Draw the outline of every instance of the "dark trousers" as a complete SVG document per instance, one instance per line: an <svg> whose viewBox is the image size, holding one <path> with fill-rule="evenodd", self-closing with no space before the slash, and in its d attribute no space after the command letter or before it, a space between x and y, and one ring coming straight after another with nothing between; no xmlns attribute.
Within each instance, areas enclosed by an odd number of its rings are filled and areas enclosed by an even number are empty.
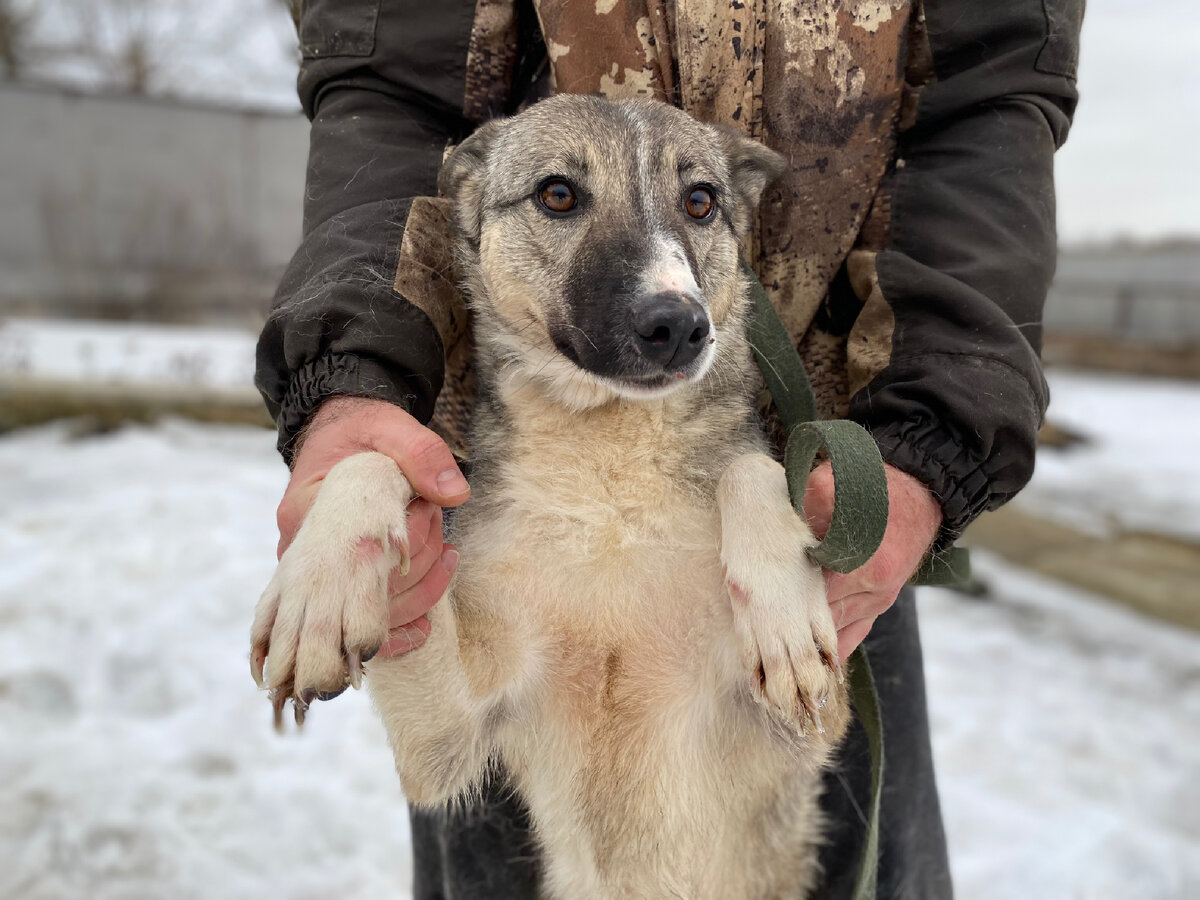
<svg viewBox="0 0 1200 900"><path fill-rule="evenodd" d="M952 893L944 835L933 770L921 651L913 592L905 588L894 607L876 622L866 642L877 685L885 736L885 775L881 805L878 900L950 900ZM538 897L539 865L537 848L530 836L528 815L498 777L486 788L482 802L446 813L413 812L414 900L534 900ZM828 819L828 842L819 853L825 876L817 896L826 900L850 898L859 863L869 791L869 754L865 733L856 719L843 745L836 767L827 773L822 804Z"/></svg>

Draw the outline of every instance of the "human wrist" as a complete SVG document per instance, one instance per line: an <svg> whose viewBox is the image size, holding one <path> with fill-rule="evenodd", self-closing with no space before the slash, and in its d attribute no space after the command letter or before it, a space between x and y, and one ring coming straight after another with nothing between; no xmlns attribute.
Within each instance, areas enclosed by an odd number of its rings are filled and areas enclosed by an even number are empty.
<svg viewBox="0 0 1200 900"><path fill-rule="evenodd" d="M944 519L941 505L931 489L916 477L890 464L885 464L888 486L890 514L888 518L909 535L916 555L922 560L930 553L939 534Z"/></svg>

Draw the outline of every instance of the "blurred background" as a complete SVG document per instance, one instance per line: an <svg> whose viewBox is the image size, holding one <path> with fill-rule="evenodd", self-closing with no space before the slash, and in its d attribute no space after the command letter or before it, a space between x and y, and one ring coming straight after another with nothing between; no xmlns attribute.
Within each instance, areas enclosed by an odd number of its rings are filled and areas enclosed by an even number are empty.
<svg viewBox="0 0 1200 900"><path fill-rule="evenodd" d="M298 242L308 130L294 96L297 51L286 0L0 0L0 898L310 898L362 894L406 898L410 878L406 815L388 749L363 696L352 694L316 710L303 734L277 737L245 665L251 608L274 568L274 509L287 480L252 381L254 339L278 277ZM920 602L940 785L958 894L967 900L1200 898L1200 244L1198 19L1191 0L1091 0L1084 25L1078 120L1058 161L1061 260L1047 310L1045 355L1053 397L1034 481L1018 500L971 528L977 578L970 591L923 590Z"/></svg>

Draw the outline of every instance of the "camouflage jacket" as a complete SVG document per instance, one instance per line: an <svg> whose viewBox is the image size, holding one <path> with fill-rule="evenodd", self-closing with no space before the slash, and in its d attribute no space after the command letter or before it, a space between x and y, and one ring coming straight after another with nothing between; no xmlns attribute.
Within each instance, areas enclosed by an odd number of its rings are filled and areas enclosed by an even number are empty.
<svg viewBox="0 0 1200 900"><path fill-rule="evenodd" d="M344 393L385 398L438 427L459 453L471 389L466 316L452 279L445 209L435 198L435 176L446 148L489 117L510 113L554 90L658 97L704 119L733 125L787 155L791 166L766 195L748 252L810 369L822 414L853 417L871 430L888 461L929 484L944 506L946 543L983 509L998 506L1022 488L1032 472L1036 433L1049 398L1039 365L1041 309L1055 261L1052 154L1066 136L1076 98L1074 80L1083 0L810 0L801 3L772 0L445 0L432 6L403 0L304 0L299 25L302 55L299 93L312 127L303 243L285 275L259 345L257 382L277 423L285 459L302 424L324 398Z"/></svg>

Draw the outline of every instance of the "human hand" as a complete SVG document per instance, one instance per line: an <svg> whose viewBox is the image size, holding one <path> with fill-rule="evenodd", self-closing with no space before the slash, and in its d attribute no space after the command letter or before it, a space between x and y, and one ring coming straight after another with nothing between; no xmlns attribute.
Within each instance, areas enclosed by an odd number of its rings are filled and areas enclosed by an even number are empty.
<svg viewBox="0 0 1200 900"><path fill-rule="evenodd" d="M339 461L354 454L371 451L381 452L394 460L420 497L409 506L407 523L411 559L408 574L401 576L397 568L389 577L389 638L378 653L383 657L397 656L422 645L430 631L426 614L444 593L458 560L457 548L443 542L441 508L461 505L471 492L446 443L405 411L385 401L353 397L338 397L325 401L311 419L295 459L291 480L276 513L280 538L276 556L281 557L297 533L327 473Z"/></svg>
<svg viewBox="0 0 1200 900"><path fill-rule="evenodd" d="M911 578L935 539L942 522L941 506L922 482L890 465L885 465L889 499L889 517L884 537L877 551L865 565L847 574L824 570L827 597L838 633L838 652L841 659L846 659L868 634L876 618L891 607L905 583ZM804 514L817 537L823 537L830 525L834 503L834 480L830 462L824 462L810 474L803 502Z"/></svg>

